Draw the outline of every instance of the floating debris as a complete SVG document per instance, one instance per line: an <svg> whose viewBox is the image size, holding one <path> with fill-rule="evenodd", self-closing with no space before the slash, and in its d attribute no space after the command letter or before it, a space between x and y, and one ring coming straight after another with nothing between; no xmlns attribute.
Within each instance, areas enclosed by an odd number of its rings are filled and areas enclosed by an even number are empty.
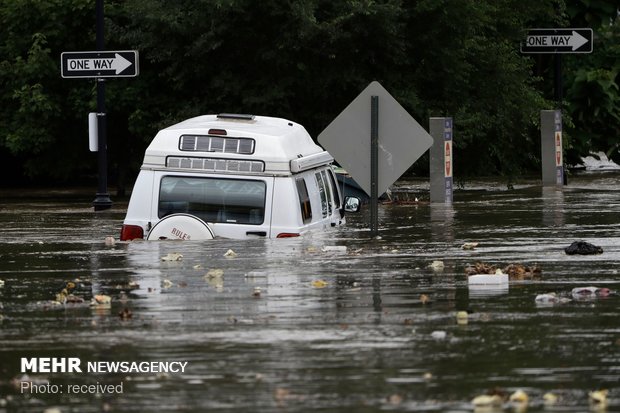
<svg viewBox="0 0 620 413"><path fill-rule="evenodd" d="M497 269L495 266L488 264L480 262L478 262L473 265L469 265L465 268L465 272L467 275L484 274L495 274Z"/></svg>
<svg viewBox="0 0 620 413"><path fill-rule="evenodd" d="M327 252L346 253L347 251L347 247L345 246L323 246L321 249L322 252Z"/></svg>
<svg viewBox="0 0 620 413"><path fill-rule="evenodd" d="M430 335L433 339L438 340L442 340L446 339L447 335L447 331L437 330L435 331L433 331Z"/></svg>
<svg viewBox="0 0 620 413"><path fill-rule="evenodd" d="M525 404L525 405L529 402L529 398L527 394L522 390L518 390L516 391L510 395L509 400L510 402L518 404Z"/></svg>
<svg viewBox="0 0 620 413"><path fill-rule="evenodd" d="M193 266L193 269L199 270L204 268L203 267L201 264L197 264Z"/></svg>
<svg viewBox="0 0 620 413"><path fill-rule="evenodd" d="M556 292L549 292L551 293L538 294L535 298L535 302L538 304L563 304L567 303L571 301L571 299L564 297L559 296Z"/></svg>
<svg viewBox="0 0 620 413"><path fill-rule="evenodd" d="M608 402L607 398L608 394L608 390L604 389L603 389L601 390L600 390L589 392L589 401L591 405L598 407L602 407L606 406Z"/></svg>
<svg viewBox="0 0 620 413"><path fill-rule="evenodd" d="M231 249L227 249L229 250L224 254L224 257L229 258L234 258L238 256L238 254Z"/></svg>
<svg viewBox="0 0 620 413"><path fill-rule="evenodd" d="M84 303L84 299L82 297L76 296L72 294L70 294L65 297L65 303L68 304L79 304Z"/></svg>
<svg viewBox="0 0 620 413"><path fill-rule="evenodd" d="M264 278L268 277L268 272L264 271L258 271L254 270L247 273L246 273L244 277L247 278Z"/></svg>
<svg viewBox="0 0 620 413"><path fill-rule="evenodd" d="M558 396L553 393L549 392L548 392L543 395L543 401L545 406L552 406L556 404L558 400Z"/></svg>
<svg viewBox="0 0 620 413"><path fill-rule="evenodd" d="M611 290L608 288L601 288L593 286L588 286L586 287L577 287L572 289L571 294L573 298L577 299L605 297L616 294L616 292Z"/></svg>
<svg viewBox="0 0 620 413"><path fill-rule="evenodd" d="M5 283L5 281L0 279L0 288L4 287Z"/></svg>
<svg viewBox="0 0 620 413"><path fill-rule="evenodd" d="M476 274L468 276L468 285L498 285L507 286L509 283L509 278L508 274L505 274L500 270L498 268L494 274Z"/></svg>
<svg viewBox="0 0 620 413"><path fill-rule="evenodd" d="M124 308L123 310L118 313L120 314L118 314L121 320L126 320L131 319L133 315L131 310L127 308Z"/></svg>
<svg viewBox="0 0 620 413"><path fill-rule="evenodd" d="M456 314L457 325L467 325L468 323L468 315L467 311L458 311Z"/></svg>
<svg viewBox="0 0 620 413"><path fill-rule="evenodd" d="M252 295L257 298L261 296L261 287L255 286L257 287L254 287L253 293Z"/></svg>
<svg viewBox="0 0 620 413"><path fill-rule="evenodd" d="M569 246L564 249L565 253L569 255L589 255L602 254L604 250L600 247L584 241L576 241Z"/></svg>
<svg viewBox="0 0 620 413"><path fill-rule="evenodd" d="M212 269L207 272L203 278L206 280L213 280L220 279L224 276L224 271L221 269Z"/></svg>
<svg viewBox="0 0 620 413"><path fill-rule="evenodd" d="M461 248L465 250L474 250L479 244L479 242L467 242L463 244Z"/></svg>
<svg viewBox="0 0 620 413"><path fill-rule="evenodd" d="M498 407L502 405L503 401L502 397L496 393L492 395L482 395L478 396L471 400L471 404L475 407Z"/></svg>
<svg viewBox="0 0 620 413"><path fill-rule="evenodd" d="M55 301L62 304L66 304L67 302L68 297L72 296L69 291L75 287L75 283L67 283L66 287L62 289L59 293L57 293L55 297Z"/></svg>
<svg viewBox="0 0 620 413"><path fill-rule="evenodd" d="M421 294L419 298L420 301L423 305L428 303L430 301L430 297L426 294Z"/></svg>
<svg viewBox="0 0 620 413"><path fill-rule="evenodd" d="M434 260L430 265L429 263L428 268L432 269L433 271L440 272L444 270L445 266L443 261L439 260Z"/></svg>
<svg viewBox="0 0 620 413"><path fill-rule="evenodd" d="M389 396L388 396L386 400L388 404L389 404L394 406L399 405L403 402L403 398L401 395L397 394L393 394Z"/></svg>
<svg viewBox="0 0 620 413"><path fill-rule="evenodd" d="M161 258L161 261L180 261L183 259L183 255L175 252L176 253L170 253L166 255Z"/></svg>
<svg viewBox="0 0 620 413"><path fill-rule="evenodd" d="M314 280L316 281L312 281L311 285L315 288L325 288L328 284L328 282L323 280Z"/></svg>
<svg viewBox="0 0 620 413"><path fill-rule="evenodd" d="M167 289L172 287L173 285L173 284L170 280L166 279L165 278L162 282L162 288Z"/></svg>
<svg viewBox="0 0 620 413"><path fill-rule="evenodd" d="M90 305L93 306L109 306L111 303L111 297L107 295L94 295L91 301Z"/></svg>
<svg viewBox="0 0 620 413"><path fill-rule="evenodd" d="M509 264L501 270L503 273L508 275L510 280L517 281L539 279L542 273L541 268L535 265L529 266L521 264ZM486 263L478 262L473 265L469 265L465 268L465 272L468 276L479 274L496 274L498 270L496 266Z"/></svg>
<svg viewBox="0 0 620 413"><path fill-rule="evenodd" d="M109 247L114 247L116 242L114 237L112 236L106 236L104 240L105 245Z"/></svg>

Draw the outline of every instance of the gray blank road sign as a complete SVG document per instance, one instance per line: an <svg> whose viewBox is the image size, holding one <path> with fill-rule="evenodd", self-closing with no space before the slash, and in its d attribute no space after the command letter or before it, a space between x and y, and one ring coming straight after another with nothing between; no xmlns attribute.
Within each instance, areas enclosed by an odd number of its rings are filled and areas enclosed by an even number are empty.
<svg viewBox="0 0 620 413"><path fill-rule="evenodd" d="M355 98L327 127L318 137L319 142L353 178L367 194L371 194L370 160L371 112L371 96L379 96L378 108L379 145L378 158L378 194L382 194L421 156L433 145L433 139L378 82L374 81Z"/></svg>

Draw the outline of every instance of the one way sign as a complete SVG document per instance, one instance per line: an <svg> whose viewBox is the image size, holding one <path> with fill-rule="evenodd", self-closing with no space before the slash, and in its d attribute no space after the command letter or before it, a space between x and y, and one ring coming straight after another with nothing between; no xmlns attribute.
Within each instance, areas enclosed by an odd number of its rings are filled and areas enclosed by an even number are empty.
<svg viewBox="0 0 620 413"><path fill-rule="evenodd" d="M553 54L560 53L591 53L593 49L593 31L589 28L557 28L553 29L529 29L527 33L525 41L521 44L521 53L549 53Z"/></svg>
<svg viewBox="0 0 620 413"><path fill-rule="evenodd" d="M139 73L138 51L96 51L94 52L63 52L61 55L61 74L63 78L94 78L117 77L136 77Z"/></svg>

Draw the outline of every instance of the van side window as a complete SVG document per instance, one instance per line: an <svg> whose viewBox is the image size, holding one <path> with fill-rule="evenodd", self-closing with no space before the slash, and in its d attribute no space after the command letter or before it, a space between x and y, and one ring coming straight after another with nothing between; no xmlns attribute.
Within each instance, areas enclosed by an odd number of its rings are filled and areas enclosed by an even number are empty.
<svg viewBox="0 0 620 413"><path fill-rule="evenodd" d="M322 170L321 173L324 183L326 190L328 205L328 213L331 215L334 208L334 199L332 195L333 191L333 187L329 181L327 177L327 170Z"/></svg>
<svg viewBox="0 0 620 413"><path fill-rule="evenodd" d="M337 182L337 178L336 180L334 172L331 168L328 173L333 189L335 208L340 208L341 204L338 187Z"/></svg>
<svg viewBox="0 0 620 413"><path fill-rule="evenodd" d="M309 195L305 181L303 178L296 179L296 184L300 205L302 220L304 224L312 220L312 213Z"/></svg>
<svg viewBox="0 0 620 413"><path fill-rule="evenodd" d="M263 180L188 177L174 176L164 176L161 181L158 208L158 214L159 218L175 213L186 213L197 216L207 222L218 223L245 224L259 225L264 222L266 191L266 184Z"/></svg>
<svg viewBox="0 0 620 413"><path fill-rule="evenodd" d="M319 191L321 203L322 214L323 218L328 216L328 202L325 185L322 176L320 172L316 172L315 175L316 180Z"/></svg>

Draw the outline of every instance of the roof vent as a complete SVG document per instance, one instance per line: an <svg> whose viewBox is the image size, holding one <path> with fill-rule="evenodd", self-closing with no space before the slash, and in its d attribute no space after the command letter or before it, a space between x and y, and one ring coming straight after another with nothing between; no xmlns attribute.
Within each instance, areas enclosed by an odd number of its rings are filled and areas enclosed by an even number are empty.
<svg viewBox="0 0 620 413"><path fill-rule="evenodd" d="M218 114L217 117L219 119L226 119L243 120L250 121L255 119L255 116L250 114L237 114L221 113L223 114Z"/></svg>
<svg viewBox="0 0 620 413"><path fill-rule="evenodd" d="M253 154L255 149L255 143L254 139L248 138L240 138L213 136L188 135L181 135L179 142L179 149L182 151L207 152L238 153L236 154Z"/></svg>

